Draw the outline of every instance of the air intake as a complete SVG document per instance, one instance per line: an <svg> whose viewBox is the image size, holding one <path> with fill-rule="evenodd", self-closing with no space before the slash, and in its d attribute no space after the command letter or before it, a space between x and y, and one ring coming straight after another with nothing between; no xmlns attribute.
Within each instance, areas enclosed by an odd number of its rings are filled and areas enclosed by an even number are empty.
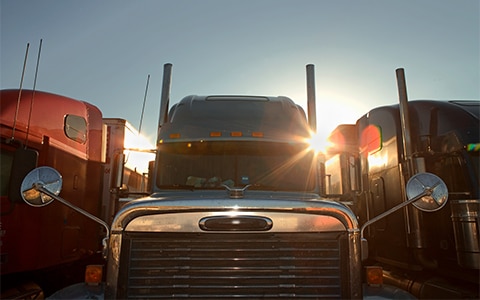
<svg viewBox="0 0 480 300"><path fill-rule="evenodd" d="M120 266L117 298L141 299L184 298L222 299L239 298L243 299L288 298L324 298L335 299L348 298L349 273L347 264L340 263L348 260L347 233L343 232L315 233L242 233L125 233L122 245L123 261L129 261L129 265Z"/></svg>

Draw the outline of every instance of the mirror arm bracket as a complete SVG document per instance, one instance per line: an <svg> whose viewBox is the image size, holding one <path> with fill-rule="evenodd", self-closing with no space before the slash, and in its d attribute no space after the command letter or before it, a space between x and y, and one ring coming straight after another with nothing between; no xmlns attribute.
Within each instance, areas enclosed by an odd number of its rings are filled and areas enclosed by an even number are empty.
<svg viewBox="0 0 480 300"><path fill-rule="evenodd" d="M390 209L380 214L364 223L360 230L361 234L361 239L365 239L363 233L365 228L381 219L390 214L422 198L422 197L431 195L432 193L431 189L426 189L424 192L412 198L407 201L405 201Z"/></svg>

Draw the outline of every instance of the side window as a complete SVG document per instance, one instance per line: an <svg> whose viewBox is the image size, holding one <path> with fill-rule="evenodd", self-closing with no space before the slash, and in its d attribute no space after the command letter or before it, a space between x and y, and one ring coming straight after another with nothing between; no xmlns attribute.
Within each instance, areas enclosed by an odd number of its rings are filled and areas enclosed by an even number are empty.
<svg viewBox="0 0 480 300"><path fill-rule="evenodd" d="M326 187L326 193L329 195L340 195L344 193L343 188L342 177L341 154L336 154L325 162Z"/></svg>
<svg viewBox="0 0 480 300"><path fill-rule="evenodd" d="M0 152L0 162L1 160L0 169L0 196L7 196L8 194L8 187L10 180L11 169L13 160L13 152L8 151L4 151L4 149L3 148Z"/></svg>
<svg viewBox="0 0 480 300"><path fill-rule="evenodd" d="M83 117L74 115L66 115L64 123L64 131L67 137L79 143L85 143L87 139L87 125L86 121Z"/></svg>
<svg viewBox="0 0 480 300"><path fill-rule="evenodd" d="M360 146L361 152L365 152L367 156L375 153L382 149L382 132L380 127L375 125L369 125L361 132Z"/></svg>

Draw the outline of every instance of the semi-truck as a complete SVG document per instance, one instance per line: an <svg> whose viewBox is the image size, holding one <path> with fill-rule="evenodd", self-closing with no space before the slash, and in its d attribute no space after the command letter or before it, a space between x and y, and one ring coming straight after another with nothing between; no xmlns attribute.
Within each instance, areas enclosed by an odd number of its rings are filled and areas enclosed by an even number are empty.
<svg viewBox="0 0 480 300"><path fill-rule="evenodd" d="M1 284L1 298L40 298L48 295L62 287L82 279L84 275L84 265L96 261L97 254L101 248L102 233L97 226L61 204L57 204L37 209L25 204L19 192L21 180L29 171L39 166L49 166L58 169L64 176L63 196L74 199L73 204L110 222L113 217L119 193L111 193L110 190L117 191L122 182L129 184L131 190L139 192L141 181L122 181L122 174L133 171L123 167L123 162L119 156L124 154L124 132L125 120L115 119L103 119L101 110L90 103L47 92L23 89L0 90L0 121L1 139L0 158L1 169L0 178L1 214L0 218ZM136 173L137 176L149 177Z"/></svg>
<svg viewBox="0 0 480 300"><path fill-rule="evenodd" d="M406 196L405 183L417 172L430 172L442 178L448 187L449 204L435 212L425 213L417 209L407 208L371 225L364 233L369 242L369 262L383 266L385 281L408 291L419 298L479 299L480 247L480 224L479 220L480 204L480 126L479 121L480 101L471 101L408 100L403 69L397 69L397 77L400 103L374 108L357 120L355 124L341 124L330 135L331 144L326 155L325 170L326 196L349 205L358 217L360 224L364 224L390 208L404 201Z"/></svg>
<svg viewBox="0 0 480 300"><path fill-rule="evenodd" d="M156 146L156 160L150 173L152 192L150 196L130 201L117 212L111 225L70 204L60 194L62 175L54 169L36 169L28 174L22 184L21 193L26 202L37 206L59 201L101 225L107 232L104 241L105 266L91 266L86 272L86 281L57 291L51 298L110 299L164 298L243 299L277 298L298 299L371 299L414 298L409 292L382 282L381 267L364 265L363 258L368 257L368 241L361 237L369 224L360 227L353 210L339 201L322 198L324 171L322 156L311 147L310 141L316 124L313 81L313 65L307 65L307 91L309 102L308 118L302 108L287 97L236 95L187 96L170 107L171 64L165 64ZM448 195L446 186L439 177L427 172L416 175L407 200L385 212L385 216L396 212L412 203L438 208L436 204L445 205Z"/></svg>
<svg viewBox="0 0 480 300"><path fill-rule="evenodd" d="M103 206L101 219L109 223L112 221L115 214L125 202L149 194L148 172L149 164L154 158L154 148L146 138L127 120L120 118L103 118L103 140L102 145L105 154L103 176L100 180L103 187L102 200Z"/></svg>

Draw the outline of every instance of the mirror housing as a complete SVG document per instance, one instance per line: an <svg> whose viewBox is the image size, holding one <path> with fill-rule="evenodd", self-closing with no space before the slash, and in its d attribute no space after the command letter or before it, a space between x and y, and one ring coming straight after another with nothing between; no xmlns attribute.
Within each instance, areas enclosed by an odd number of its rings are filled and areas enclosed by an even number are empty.
<svg viewBox="0 0 480 300"><path fill-rule="evenodd" d="M59 172L54 169L50 167L42 166L44 167L39 167L29 172L21 184L20 193L24 201L28 204L35 207L41 207L50 204L54 199L50 196L45 193L40 192L37 187L42 187L55 195L59 195L62 185L62 177Z"/></svg>
<svg viewBox="0 0 480 300"><path fill-rule="evenodd" d="M413 199L427 190L429 190L428 194L422 197L418 201L414 201L412 204L418 209L425 212L433 212L439 210L445 206L447 202L448 198L448 190L446 184L442 180L442 179L435 175L430 173L418 173L411 177L407 184L406 189L407 199Z"/></svg>

